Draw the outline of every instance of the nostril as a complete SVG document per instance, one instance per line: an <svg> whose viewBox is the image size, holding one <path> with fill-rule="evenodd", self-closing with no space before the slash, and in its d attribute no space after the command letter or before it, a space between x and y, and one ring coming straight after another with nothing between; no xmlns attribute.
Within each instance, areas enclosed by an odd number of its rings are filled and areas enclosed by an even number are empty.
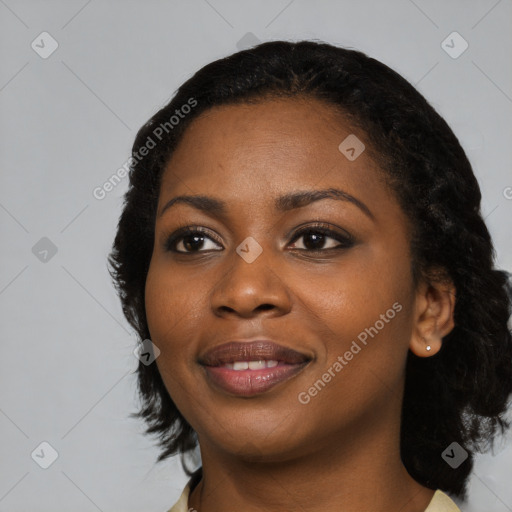
<svg viewBox="0 0 512 512"><path fill-rule="evenodd" d="M220 309L224 311L226 311L232 313L236 311L234 308L227 306L221 306Z"/></svg>
<svg viewBox="0 0 512 512"><path fill-rule="evenodd" d="M271 304L263 304L259 306L255 309L263 310L267 310L272 309L275 307Z"/></svg>

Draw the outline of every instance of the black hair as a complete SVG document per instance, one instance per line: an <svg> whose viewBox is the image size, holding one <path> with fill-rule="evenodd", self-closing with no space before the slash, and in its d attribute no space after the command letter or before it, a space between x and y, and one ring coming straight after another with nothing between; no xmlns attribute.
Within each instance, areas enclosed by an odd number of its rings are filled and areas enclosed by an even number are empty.
<svg viewBox="0 0 512 512"><path fill-rule="evenodd" d="M366 135L365 143L382 169L411 225L411 246L413 277L415 284L420 277L428 282L450 280L456 287L455 328L443 338L442 348L435 356L421 358L408 351L401 423L401 458L410 475L425 487L447 491L464 499L475 452L487 449L497 433L509 427L505 415L512 390L512 335L507 325L511 312L511 299L507 292L507 273L494 267L495 251L480 210L481 193L470 164L457 138L444 120L417 90L397 72L361 52L315 41L275 41L261 44L210 63L198 71L179 88L173 98L141 127L133 144L128 189L109 261L110 271L121 300L125 316L142 341L150 337L145 311L145 283L153 248L155 215L162 173L188 125L203 112L215 106L246 103L279 97L315 99L326 102ZM141 362L137 371L141 407L135 415L146 421L146 432L157 436L161 451L158 462L180 453L185 471L190 474L182 456L197 446L197 436L169 396L156 364L146 365ZM459 443L470 455L455 470L443 460L442 453L453 442Z"/></svg>

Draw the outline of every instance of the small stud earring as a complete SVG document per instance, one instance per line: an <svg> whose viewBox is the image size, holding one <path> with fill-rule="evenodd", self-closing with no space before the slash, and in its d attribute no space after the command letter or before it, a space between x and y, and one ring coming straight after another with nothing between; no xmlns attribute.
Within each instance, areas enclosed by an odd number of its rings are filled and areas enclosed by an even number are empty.
<svg viewBox="0 0 512 512"><path fill-rule="evenodd" d="M427 345L426 348L427 351L430 351L431 350L431 346L429 345Z"/></svg>

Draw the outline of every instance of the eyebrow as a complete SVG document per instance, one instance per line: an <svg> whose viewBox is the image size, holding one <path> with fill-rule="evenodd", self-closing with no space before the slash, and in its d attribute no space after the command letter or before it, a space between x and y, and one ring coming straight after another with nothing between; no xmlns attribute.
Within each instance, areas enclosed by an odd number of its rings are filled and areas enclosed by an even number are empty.
<svg viewBox="0 0 512 512"><path fill-rule="evenodd" d="M319 190L303 191L294 192L278 197L275 201L275 207L277 211L284 212L298 208L304 207L314 202L324 199L332 199L350 202L360 209L370 219L375 220L374 216L368 207L361 201L350 194L342 190L333 188ZM227 204L223 201L212 197L201 195L181 195L169 200L162 208L159 215L160 217L169 209L173 206L180 203L187 204L199 210L218 216L226 215L227 209Z"/></svg>

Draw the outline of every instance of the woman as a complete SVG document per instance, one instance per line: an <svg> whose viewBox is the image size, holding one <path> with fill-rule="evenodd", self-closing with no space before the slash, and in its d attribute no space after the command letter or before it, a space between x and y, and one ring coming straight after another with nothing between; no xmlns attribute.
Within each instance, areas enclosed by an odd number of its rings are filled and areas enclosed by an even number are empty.
<svg viewBox="0 0 512 512"><path fill-rule="evenodd" d="M459 510L448 494L463 499L475 451L508 426L503 417L512 387L512 338L507 326L510 311L505 272L494 269L492 241L480 214L480 190L465 154L448 125L407 81L383 64L359 52L310 41L293 43L274 41L206 65L179 88L174 98L139 130L133 148L130 182L110 261L126 317L154 354L139 363L138 376L142 405L138 415L147 422L147 433L158 434L162 450L159 461L178 453L185 455L199 444L202 466L193 474L184 466L191 479L171 512L237 510L380 511L427 512Z"/></svg>

